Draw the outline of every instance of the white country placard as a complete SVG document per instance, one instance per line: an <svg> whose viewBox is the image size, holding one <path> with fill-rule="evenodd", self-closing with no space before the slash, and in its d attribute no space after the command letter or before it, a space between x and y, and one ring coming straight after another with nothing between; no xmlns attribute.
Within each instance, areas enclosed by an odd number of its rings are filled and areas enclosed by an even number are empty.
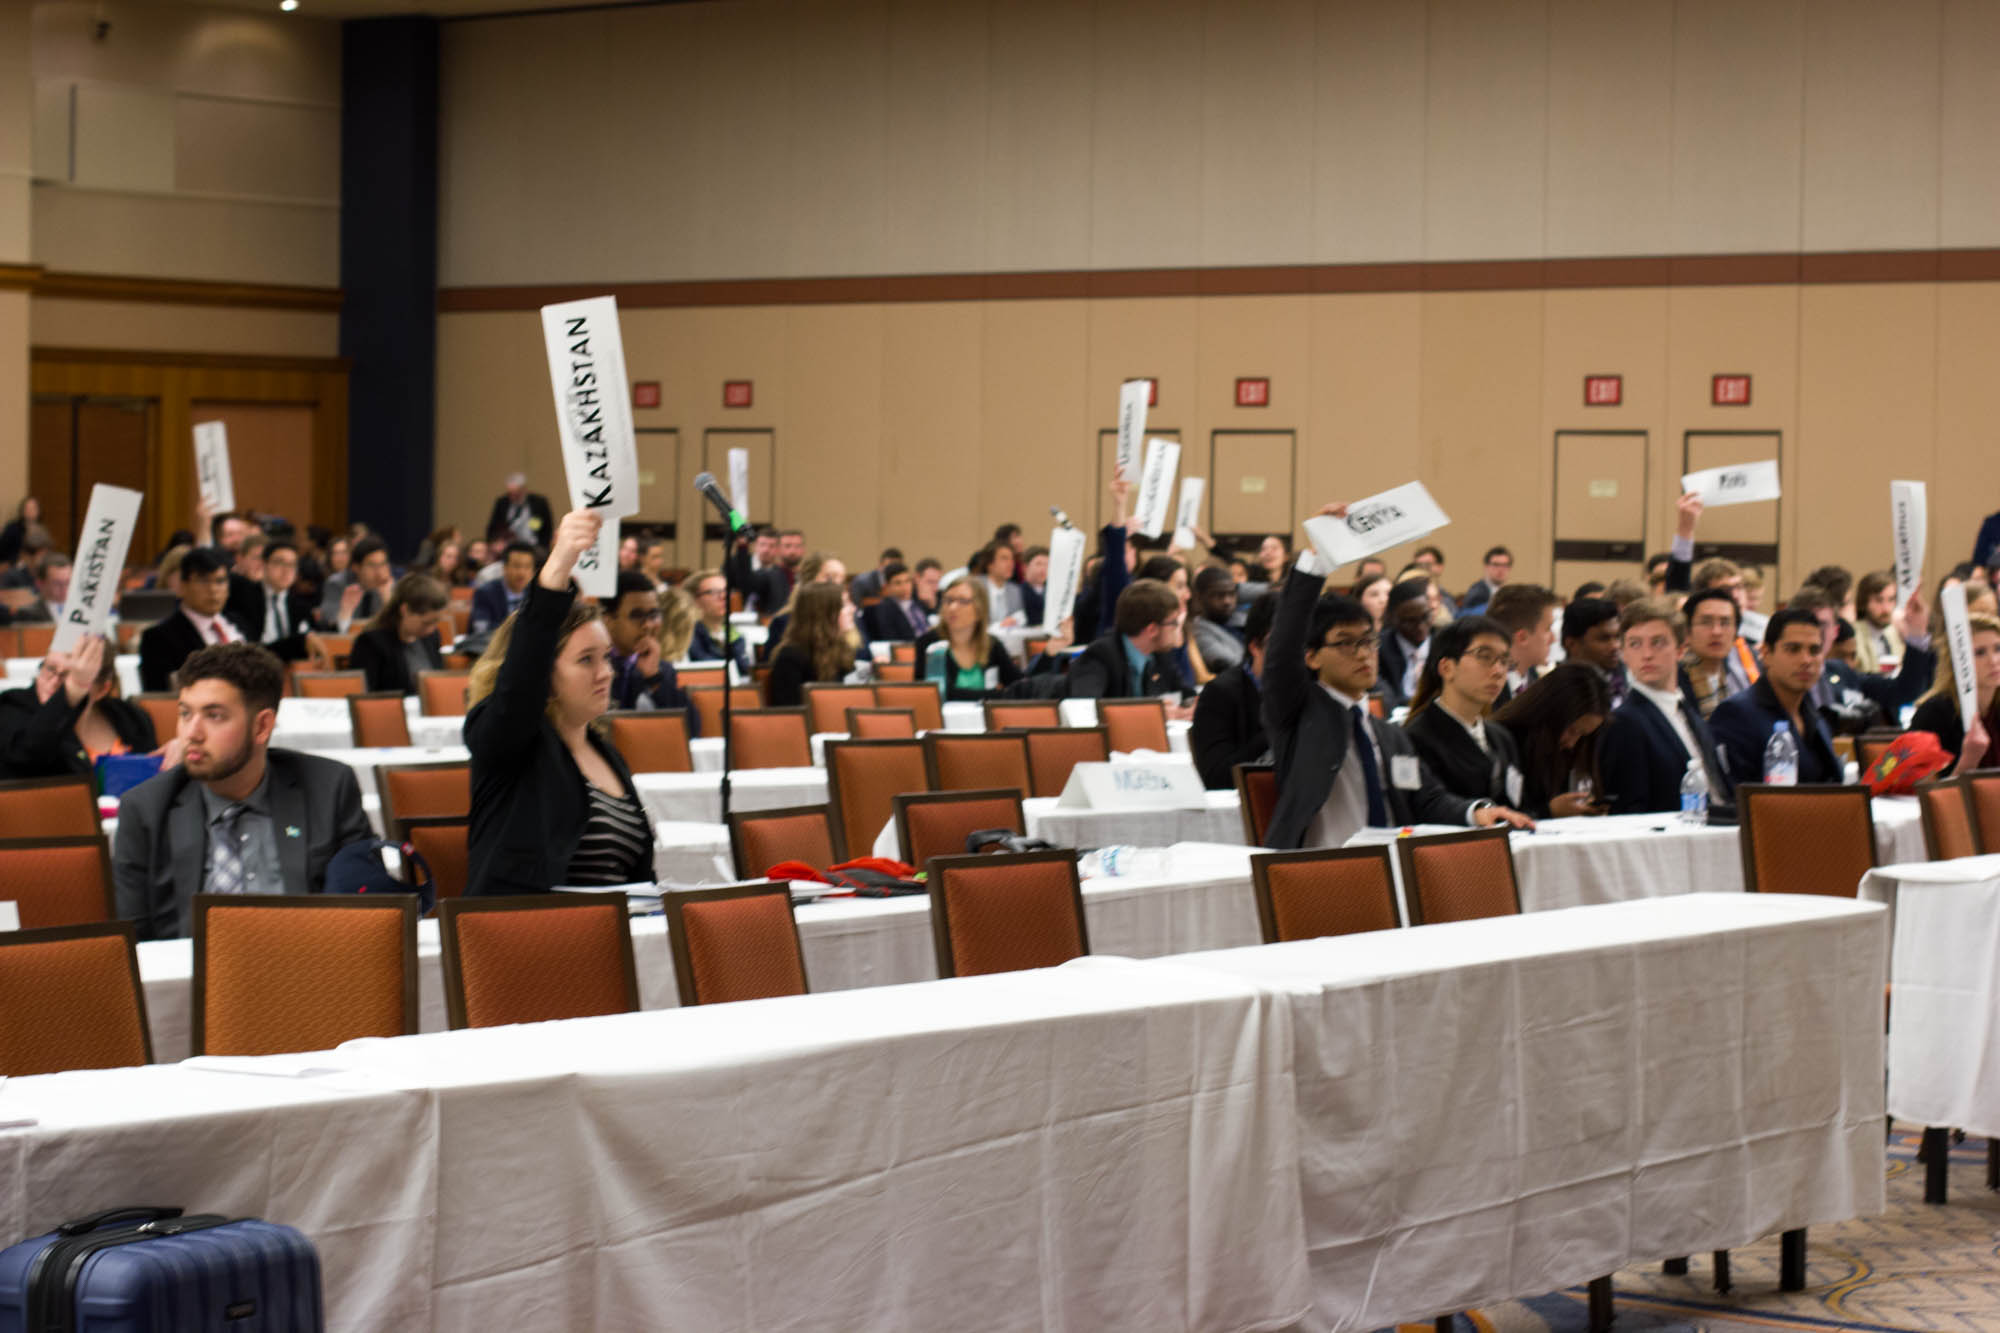
<svg viewBox="0 0 2000 1333"><path fill-rule="evenodd" d="M639 511L639 474L619 322L614 298L601 297L541 307L541 315L572 508L591 510L610 520ZM615 592L618 523L607 521L596 545L576 565L575 578L582 591L602 598Z"/></svg>
<svg viewBox="0 0 2000 1333"><path fill-rule="evenodd" d="M729 483L732 506L738 513L747 517L751 513L750 498L750 452L747 448L733 447L728 450Z"/></svg>
<svg viewBox="0 0 2000 1333"><path fill-rule="evenodd" d="M1709 469L1682 475L1682 492L1698 494L1707 508L1774 500L1781 495L1778 463L1774 460L1762 460Z"/></svg>
<svg viewBox="0 0 2000 1333"><path fill-rule="evenodd" d="M1060 808L1109 810L1204 808L1207 797L1201 781L1193 766L1184 759L1179 762L1088 762L1075 765L1057 803Z"/></svg>
<svg viewBox="0 0 2000 1333"><path fill-rule="evenodd" d="M221 514L235 509L235 499L225 423L216 420L194 424L193 435L200 498L210 513Z"/></svg>
<svg viewBox="0 0 2000 1333"><path fill-rule="evenodd" d="M1165 530L1172 503L1173 488L1180 456L1180 445L1174 441L1156 438L1148 440L1135 511L1136 530L1148 536L1157 537Z"/></svg>
<svg viewBox="0 0 2000 1333"><path fill-rule="evenodd" d="M1305 521L1305 529L1318 555L1335 566L1344 565L1423 536L1450 524L1450 519L1436 503L1421 482L1411 482L1350 504L1345 517L1316 516Z"/></svg>
<svg viewBox="0 0 2000 1333"><path fill-rule="evenodd" d="M1059 527L1053 530L1050 541L1048 575L1045 587L1045 631L1052 634L1057 632L1062 621L1072 614L1081 583L1086 540L1080 530L1070 527Z"/></svg>
<svg viewBox="0 0 2000 1333"><path fill-rule="evenodd" d="M1120 388L1116 465L1117 476L1128 481L1135 481L1139 474L1141 445L1145 432L1151 381L1141 379L1124 381Z"/></svg>
<svg viewBox="0 0 2000 1333"><path fill-rule="evenodd" d="M1177 509L1174 545L1183 550L1192 550L1198 542L1195 530L1199 523L1205 480L1197 477L1182 478Z"/></svg>
<svg viewBox="0 0 2000 1333"><path fill-rule="evenodd" d="M142 492L103 484L94 484L73 561L68 594L50 651L67 652L86 634L105 635L110 614L117 601L125 562L143 497Z"/></svg>
<svg viewBox="0 0 2000 1333"><path fill-rule="evenodd" d="M1896 480L1891 482L1892 518L1892 537L1898 606L1903 605L1922 584L1927 538L1927 485L1922 481Z"/></svg>
<svg viewBox="0 0 2000 1333"><path fill-rule="evenodd" d="M1940 602L1963 725L1969 732L1978 716L1977 693L1978 684L1964 584L1954 584L1941 592Z"/></svg>

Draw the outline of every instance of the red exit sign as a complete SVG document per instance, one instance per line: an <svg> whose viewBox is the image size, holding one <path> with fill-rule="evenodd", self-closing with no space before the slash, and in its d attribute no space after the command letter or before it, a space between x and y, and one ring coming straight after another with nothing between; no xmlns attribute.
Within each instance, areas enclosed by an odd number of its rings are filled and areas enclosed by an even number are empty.
<svg viewBox="0 0 2000 1333"><path fill-rule="evenodd" d="M1270 382L1268 378L1238 378L1235 382L1235 405L1239 407L1267 407L1270 402Z"/></svg>
<svg viewBox="0 0 2000 1333"><path fill-rule="evenodd" d="M1717 374L1712 377L1711 405L1722 406L1747 406L1751 404L1752 378L1749 374Z"/></svg>
<svg viewBox="0 0 2000 1333"><path fill-rule="evenodd" d="M662 399L660 382L634 382L632 399L634 408L659 408Z"/></svg>
<svg viewBox="0 0 2000 1333"><path fill-rule="evenodd" d="M1622 375L1591 375L1584 378L1584 406L1614 406L1622 404Z"/></svg>
<svg viewBox="0 0 2000 1333"><path fill-rule="evenodd" d="M733 409L750 408L753 403L753 382L748 380L734 380L723 383L723 407Z"/></svg>

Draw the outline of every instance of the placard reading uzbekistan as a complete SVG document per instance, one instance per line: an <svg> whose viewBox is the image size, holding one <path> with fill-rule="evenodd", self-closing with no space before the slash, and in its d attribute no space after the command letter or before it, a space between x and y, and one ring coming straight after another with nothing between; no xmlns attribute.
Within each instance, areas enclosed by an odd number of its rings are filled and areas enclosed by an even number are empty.
<svg viewBox="0 0 2000 1333"><path fill-rule="evenodd" d="M541 307L555 405L573 508L596 510L611 521L638 511L638 472L634 434L626 396L626 368L614 298L602 297ZM618 524L608 520L595 545L579 559L574 571L580 587L594 595L607 596L615 589Z"/></svg>
<svg viewBox="0 0 2000 1333"><path fill-rule="evenodd" d="M1905 603L1922 582L1927 536L1927 486L1923 481L1896 480L1891 482L1892 514L1892 537L1898 605Z"/></svg>
<svg viewBox="0 0 2000 1333"><path fill-rule="evenodd" d="M1053 530L1049 545L1049 572L1046 587L1044 630L1052 634L1058 631L1062 622L1072 614L1080 586L1085 550L1085 538L1082 532L1073 528L1059 527Z"/></svg>
<svg viewBox="0 0 2000 1333"><path fill-rule="evenodd" d="M1145 380L1134 380L1121 383L1116 455L1116 475L1128 481L1136 480L1139 471L1141 442L1146 428L1150 382Z"/></svg>
<svg viewBox="0 0 2000 1333"><path fill-rule="evenodd" d="M1969 732L1978 715L1974 649L1972 642L1964 584L1955 584L1944 589L1939 598L1945 631L1954 674L1962 723Z"/></svg>
<svg viewBox="0 0 2000 1333"><path fill-rule="evenodd" d="M1320 557L1338 567L1423 536L1448 525L1451 521L1420 482L1412 482L1350 504L1345 517L1316 516L1304 522L1307 534Z"/></svg>
<svg viewBox="0 0 2000 1333"><path fill-rule="evenodd" d="M141 492L97 483L93 488L74 559L70 590L50 651L67 652L86 634L105 634L109 616L119 594L119 584L143 496Z"/></svg>

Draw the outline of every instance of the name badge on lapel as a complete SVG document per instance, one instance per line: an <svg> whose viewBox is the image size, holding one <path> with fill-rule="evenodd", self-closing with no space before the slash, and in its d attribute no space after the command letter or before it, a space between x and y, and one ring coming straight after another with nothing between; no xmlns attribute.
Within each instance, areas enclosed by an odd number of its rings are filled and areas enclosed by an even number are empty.
<svg viewBox="0 0 2000 1333"><path fill-rule="evenodd" d="M1413 791L1419 789L1421 784L1419 760L1415 755L1390 755L1391 784L1399 790Z"/></svg>
<svg viewBox="0 0 2000 1333"><path fill-rule="evenodd" d="M296 839L302 837L302 831L300 827L293 825L287 825L285 831L287 837Z"/></svg>
<svg viewBox="0 0 2000 1333"><path fill-rule="evenodd" d="M1518 809L1522 802L1523 776L1519 769L1509 764L1506 771L1504 786L1509 806Z"/></svg>

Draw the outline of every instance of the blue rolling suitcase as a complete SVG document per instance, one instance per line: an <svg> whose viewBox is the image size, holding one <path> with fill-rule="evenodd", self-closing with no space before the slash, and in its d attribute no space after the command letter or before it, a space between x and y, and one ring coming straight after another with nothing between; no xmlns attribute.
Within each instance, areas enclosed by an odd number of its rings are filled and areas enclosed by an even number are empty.
<svg viewBox="0 0 2000 1333"><path fill-rule="evenodd" d="M55 1231L0 1250L0 1333L317 1333L323 1326L320 1271L316 1251L301 1231L255 1219L234 1220L214 1215L183 1216L178 1208L133 1207L108 1211L62 1225Z"/></svg>

